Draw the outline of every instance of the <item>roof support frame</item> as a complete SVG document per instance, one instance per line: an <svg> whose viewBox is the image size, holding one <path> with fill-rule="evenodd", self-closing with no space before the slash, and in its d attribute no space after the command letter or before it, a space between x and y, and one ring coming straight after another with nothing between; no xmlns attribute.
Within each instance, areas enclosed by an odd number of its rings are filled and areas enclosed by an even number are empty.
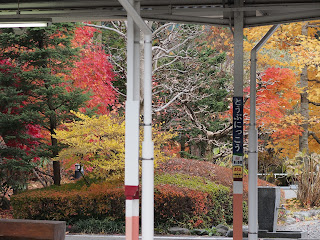
<svg viewBox="0 0 320 240"><path fill-rule="evenodd" d="M135 56L128 56L128 58L138 61L139 42L140 40L137 36L138 27L144 34L144 84L143 88L144 92L144 108L143 118L144 136L142 144L142 208L141 212L142 232L142 240L152 240L154 237L154 144L152 140L152 32L151 30L144 21L128 0L118 0L126 10L128 14L128 20L135 22L136 35L134 37L133 35L135 48L129 52ZM134 221L126 221L126 236L127 240L138 240L139 226L139 215L136 214ZM137 71L132 75L136 77L134 85L128 85L129 91L132 89L136 96L134 100L135 104L140 104L138 97L140 89L138 86L139 79L138 79L140 68L134 65L134 62L129 61L127 67L133 71ZM130 168L126 168L126 179L129 180L125 183L131 185L130 181L137 181L139 177L136 170L133 177ZM126 151L126 164L134 165L135 169L139 167L139 163L134 159L128 159L131 158ZM128 209L135 208L134 212L139 212L139 204L132 202L131 205L128 198L126 206ZM133 120L129 115L130 109L126 107L128 114L126 117L126 123ZM134 122L139 121L139 113L135 112L134 117ZM126 146L130 145L132 142L129 135L125 134L128 136L128 142L126 138ZM139 138L134 138L134 145L139 145ZM132 45L132 39L131 35L128 35L128 44L130 40ZM139 124L135 123L135 127L139 128ZM135 225L131 223L135 221ZM132 23L131 28L134 27ZM137 105L136 110L139 108Z"/></svg>
<svg viewBox="0 0 320 240"><path fill-rule="evenodd" d="M271 15L267 16L255 17L247 17L245 20L245 27L257 26L266 25L270 24L270 25L274 24L278 24L292 22L307 21L305 20L319 19L320 17L320 11L318 10L310 10L305 13L295 12L287 14L282 14L281 16L277 16L277 17Z"/></svg>
<svg viewBox="0 0 320 240"><path fill-rule="evenodd" d="M260 40L254 47L251 51L251 55L250 76L250 112L249 135L249 140L248 163L249 172L248 175L248 202L249 218L248 216L249 223L248 240L257 240L258 236L258 131L256 125L256 67L257 61L256 54L272 35L279 27L281 25L273 25L269 30Z"/></svg>
<svg viewBox="0 0 320 240"><path fill-rule="evenodd" d="M130 224L133 230L127 236L127 240L138 240L137 222L139 218L138 174L139 142L140 87L139 64L140 41L139 28L145 33L144 92L144 140L142 150L142 188L142 199L143 203L142 218L143 240L153 240L153 147L151 127L152 123L151 99L152 46L152 32L141 17L152 20L166 21L225 26L235 26L235 64L234 97L243 97L243 27L250 27L280 23L293 22L316 19L320 19L320 1L312 0L271 0L249 0L234 0L235 5L225 5L223 0L167 0L163 1L155 0L120 0L64 1L60 0L52 1L31 0L20 4L20 15L24 18L53 18L52 22L61 22L70 21L124 19L128 16L129 27L128 32L128 90L126 108L126 216L135 217ZM0 20L17 18L16 12L17 4L12 0L7 0L6 3L1 3ZM237 208L235 212L242 215L242 196L243 186L242 182L234 182L234 189L239 201L235 201ZM235 218L234 233L234 239L242 239L242 218ZM247 16L245 12L255 12L264 12L266 16ZM222 18L224 12L231 13L235 20ZM249 135L253 142L257 141L257 135L255 130ZM254 235L256 227L249 227L249 231ZM250 146L251 151L255 152L256 146ZM131 176L130 172L134 172Z"/></svg>
<svg viewBox="0 0 320 240"><path fill-rule="evenodd" d="M140 10L142 18L153 20L183 22L199 24L220 25L225 26L234 25L232 20L222 17L228 13L238 11L245 12L245 22L244 27L251 27L263 25L271 25L295 21L299 21L315 19L320 19L320 1L316 0L275 0L271 1L263 0L248 0L241 6L236 5L236 1L232 4L228 4L222 0L163 0L159 1L153 0L141 0L141 5ZM19 4L20 15L26 18L52 18L52 22L56 22L89 20L125 19L127 14L124 7L116 0L94 0L90 1L80 0L76 1L66 0L45 1L39 0L30 0ZM1 3L0 14L0 18L15 18L18 5L16 0L5 0ZM256 12L255 16L247 15L248 11L252 13ZM259 14L264 11L265 17Z"/></svg>

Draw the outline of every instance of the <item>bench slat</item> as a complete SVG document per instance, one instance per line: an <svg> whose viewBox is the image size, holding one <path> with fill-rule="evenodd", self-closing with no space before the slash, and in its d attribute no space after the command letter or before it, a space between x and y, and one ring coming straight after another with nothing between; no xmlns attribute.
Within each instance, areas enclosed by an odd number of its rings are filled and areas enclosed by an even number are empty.
<svg viewBox="0 0 320 240"><path fill-rule="evenodd" d="M52 240L65 240L66 224L64 221L58 221L36 220L12 219L0 219L0 237L21 237L33 239Z"/></svg>

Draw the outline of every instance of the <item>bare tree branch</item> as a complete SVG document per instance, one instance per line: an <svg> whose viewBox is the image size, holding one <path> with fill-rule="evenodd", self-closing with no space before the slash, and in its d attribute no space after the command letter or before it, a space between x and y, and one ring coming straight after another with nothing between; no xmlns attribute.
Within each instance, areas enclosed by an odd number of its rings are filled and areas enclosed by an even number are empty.
<svg viewBox="0 0 320 240"><path fill-rule="evenodd" d="M122 93L116 88L114 87L112 83L110 83L110 85L112 88L114 90L119 94L125 97L126 97L126 95Z"/></svg>
<svg viewBox="0 0 320 240"><path fill-rule="evenodd" d="M160 32L164 29L168 27L177 24L175 23L167 23L158 28L153 32L153 35L155 35Z"/></svg>
<svg viewBox="0 0 320 240"><path fill-rule="evenodd" d="M117 29L104 26L91 24L84 23L85 26L87 26L103 29L113 31L117 33L121 36L125 38L126 38L126 34L125 34L118 30Z"/></svg>
<svg viewBox="0 0 320 240"><path fill-rule="evenodd" d="M169 106L171 104L178 98L182 95L186 93L187 92L181 92L179 93L174 97L167 103L164 105L154 110L154 112L158 112L163 110Z"/></svg>
<svg viewBox="0 0 320 240"><path fill-rule="evenodd" d="M209 131L205 126L205 125L198 121L196 116L192 108L186 103L184 103L184 104L188 110L187 114L191 117L190 118L198 128L200 130L206 135L208 139L212 140L213 139L219 139L225 136L231 132L232 130L232 123L231 123L223 129L215 132Z"/></svg>
<svg viewBox="0 0 320 240"><path fill-rule="evenodd" d="M316 106L320 106L320 103L317 103L309 100L309 103L315 105Z"/></svg>
<svg viewBox="0 0 320 240"><path fill-rule="evenodd" d="M35 170L36 169L32 169L33 172L36 177L40 182L43 186L44 187L46 187L46 185L41 178L37 173Z"/></svg>
<svg viewBox="0 0 320 240"><path fill-rule="evenodd" d="M47 174L49 173L44 172L37 168L35 168L35 172L36 171L51 178L53 178L53 175Z"/></svg>
<svg viewBox="0 0 320 240"><path fill-rule="evenodd" d="M314 79L308 79L309 82L313 82L320 83L320 80Z"/></svg>
<svg viewBox="0 0 320 240"><path fill-rule="evenodd" d="M316 140L318 144L320 144L320 140L316 134L314 132L310 131L309 132L309 136L311 136Z"/></svg>

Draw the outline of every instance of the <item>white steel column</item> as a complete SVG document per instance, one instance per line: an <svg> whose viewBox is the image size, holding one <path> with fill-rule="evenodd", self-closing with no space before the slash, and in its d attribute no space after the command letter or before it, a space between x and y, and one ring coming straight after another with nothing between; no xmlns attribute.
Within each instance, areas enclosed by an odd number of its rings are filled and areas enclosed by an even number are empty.
<svg viewBox="0 0 320 240"><path fill-rule="evenodd" d="M154 150L152 138L152 32L146 24L139 14L127 0L118 0L125 9L128 14L143 32L145 41L144 48L144 125L144 140L142 144L142 240L153 240L154 236L154 160ZM128 166L127 170L131 171ZM137 69L138 72L140 69Z"/></svg>
<svg viewBox="0 0 320 240"><path fill-rule="evenodd" d="M249 229L248 236L248 240L258 240L258 190L257 186L258 176L257 178L258 170L258 131L256 127L256 65L257 61L256 54L257 52L266 42L277 29L280 25L274 25L256 45L251 51L251 56L250 79L250 113L249 136L249 146L248 159L249 174L248 187L248 197L249 223L248 225Z"/></svg>
<svg viewBox="0 0 320 240"><path fill-rule="evenodd" d="M150 240L154 238L154 145L152 139L152 34L145 34L144 51L144 63L145 67L144 72L144 140L142 146L142 240Z"/></svg>
<svg viewBox="0 0 320 240"><path fill-rule="evenodd" d="M125 184L126 206L126 240L138 240L139 236L139 136L140 102L140 56L139 45L136 44L137 38L139 44L140 36L140 31L132 19L128 14L127 25L128 23L127 32L127 91L126 112L125 153ZM130 0L130 4L133 6L139 11L140 7L140 3L133 0Z"/></svg>

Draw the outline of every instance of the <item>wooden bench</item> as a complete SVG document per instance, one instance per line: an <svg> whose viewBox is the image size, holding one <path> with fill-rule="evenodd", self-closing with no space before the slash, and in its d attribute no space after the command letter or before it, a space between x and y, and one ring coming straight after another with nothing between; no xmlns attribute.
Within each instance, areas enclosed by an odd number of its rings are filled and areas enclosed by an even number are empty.
<svg viewBox="0 0 320 240"><path fill-rule="evenodd" d="M0 240L3 239L9 240L10 239L18 239L51 240L65 240L66 224L64 221L58 221L36 220L12 219L0 219Z"/></svg>

